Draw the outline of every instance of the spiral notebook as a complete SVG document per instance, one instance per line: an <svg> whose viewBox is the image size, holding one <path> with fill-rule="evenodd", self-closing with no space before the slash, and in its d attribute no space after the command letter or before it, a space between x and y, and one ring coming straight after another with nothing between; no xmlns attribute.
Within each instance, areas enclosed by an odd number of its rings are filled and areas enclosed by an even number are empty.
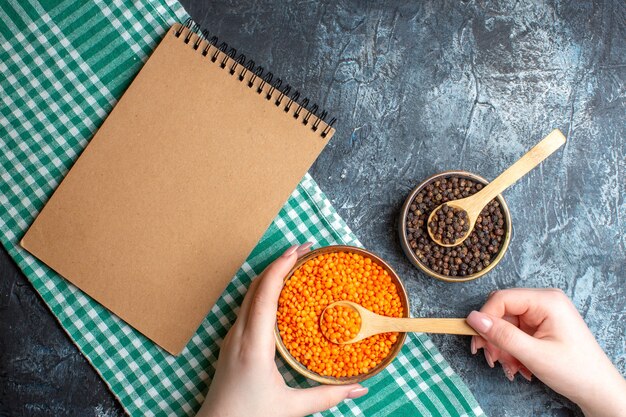
<svg viewBox="0 0 626 417"><path fill-rule="evenodd" d="M334 133L331 122L325 122L327 114L290 87L225 44L220 44L189 22L173 25L22 239L22 246L129 324L172 354L181 352L234 274L241 266L293 190Z"/></svg>

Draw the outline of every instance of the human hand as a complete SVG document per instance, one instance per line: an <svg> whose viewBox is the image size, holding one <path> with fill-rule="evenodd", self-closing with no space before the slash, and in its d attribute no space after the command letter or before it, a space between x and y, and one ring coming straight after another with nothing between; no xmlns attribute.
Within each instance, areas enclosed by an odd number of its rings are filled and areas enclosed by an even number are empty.
<svg viewBox="0 0 626 417"><path fill-rule="evenodd" d="M367 394L367 389L357 384L342 386L322 386L306 389L294 389L287 386L278 370L274 360L275 354L274 330L278 300L285 276L295 263L298 257L308 252L310 243L299 246L293 246L270 265L251 285L243 301L237 320L224 339L216 366L216 371L207 396L197 415L199 417L241 417L255 416L264 417L289 417L302 416L327 409L348 398L357 398Z"/></svg>
<svg viewBox="0 0 626 417"><path fill-rule="evenodd" d="M481 335L472 337L471 348L473 354L483 347L487 362L493 368L496 361L500 362L507 378L512 381L517 372L530 381L532 373L552 389L576 402L587 416L626 416L626 382L602 350L573 304L560 289L510 289L493 292L479 312L472 311L466 321Z"/></svg>

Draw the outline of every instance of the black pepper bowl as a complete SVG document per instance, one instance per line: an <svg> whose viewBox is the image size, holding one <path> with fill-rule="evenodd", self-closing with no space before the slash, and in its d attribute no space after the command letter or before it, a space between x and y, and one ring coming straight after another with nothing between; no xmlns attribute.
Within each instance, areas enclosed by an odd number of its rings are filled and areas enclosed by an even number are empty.
<svg viewBox="0 0 626 417"><path fill-rule="evenodd" d="M405 254L411 262L429 276L448 282L463 282L472 280L480 277L486 274L494 268L504 256L509 244L512 232L511 218L509 208L501 194L496 197L502 209L504 217L504 228L505 232L500 249L495 257L487 266L478 272L464 276L451 276L442 274L434 271L421 261L411 248L409 242L407 235L407 217L409 213L411 205L418 193L424 189L429 184L441 179L455 177L469 179L484 185L488 185L488 181L482 177L466 171L445 171L428 178L412 190L408 196L401 210L399 222L399 235L402 248Z"/></svg>

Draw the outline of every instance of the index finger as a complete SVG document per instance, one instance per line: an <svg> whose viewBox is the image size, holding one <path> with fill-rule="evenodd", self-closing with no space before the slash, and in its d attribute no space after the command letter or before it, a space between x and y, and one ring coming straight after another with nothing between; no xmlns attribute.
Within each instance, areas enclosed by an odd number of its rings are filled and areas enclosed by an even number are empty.
<svg viewBox="0 0 626 417"><path fill-rule="evenodd" d="M554 296L559 290L540 288L536 289L524 288L515 288L496 291L486 302L480 310L482 312L497 317L502 318L508 315L517 316L522 316L526 324L533 326L539 326L549 314L549 309L551 304L554 300Z"/></svg>

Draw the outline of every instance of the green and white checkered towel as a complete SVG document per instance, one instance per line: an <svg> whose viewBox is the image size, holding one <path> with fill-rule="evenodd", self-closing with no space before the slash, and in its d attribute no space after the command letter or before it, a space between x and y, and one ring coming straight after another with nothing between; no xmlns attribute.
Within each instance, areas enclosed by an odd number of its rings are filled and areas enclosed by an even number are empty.
<svg viewBox="0 0 626 417"><path fill-rule="evenodd" d="M212 374L220 343L236 316L236 311L251 280L279 253L294 243L310 241L317 246L359 243L310 176L304 178L182 353L177 357L169 355L19 247L19 240L171 24L186 19L188 15L175 0L113 1L66 0L62 1L9 0L0 2L0 165L0 226L2 242L74 342L103 378L131 416L192 416L202 403ZM477 416L484 414L473 396L425 335L411 335L399 357L385 370L364 384L370 387L370 395L354 401L348 401L322 415L403 415ZM279 368L291 386L306 386L307 382L279 362Z"/></svg>

